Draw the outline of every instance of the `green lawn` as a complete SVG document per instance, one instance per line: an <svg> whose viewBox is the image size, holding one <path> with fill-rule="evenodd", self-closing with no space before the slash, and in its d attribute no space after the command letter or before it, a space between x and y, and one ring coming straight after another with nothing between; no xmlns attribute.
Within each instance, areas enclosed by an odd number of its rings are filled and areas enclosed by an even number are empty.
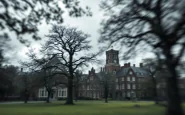
<svg viewBox="0 0 185 115"><path fill-rule="evenodd" d="M109 103L105 103L102 101L80 101L76 103L74 104L76 105L69 106L63 105L63 102L55 102L48 104L44 103L30 104L1 104L0 107L0 115L160 115L164 114L164 112L165 108L163 107L154 105L154 103L150 102L135 102L115 101L110 101ZM136 104L140 105L140 107L135 107Z"/></svg>

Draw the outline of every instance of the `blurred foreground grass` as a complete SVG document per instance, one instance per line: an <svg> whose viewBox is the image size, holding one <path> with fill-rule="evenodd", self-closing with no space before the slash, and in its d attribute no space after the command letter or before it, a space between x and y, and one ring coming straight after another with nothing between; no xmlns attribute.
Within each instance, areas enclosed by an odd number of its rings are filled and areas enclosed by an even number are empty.
<svg viewBox="0 0 185 115"><path fill-rule="evenodd" d="M137 102L117 101L110 101L109 103L105 103L102 101L80 101L71 106L67 105L64 105L64 102L56 101L58 102L53 102L48 104L46 103L18 104L1 104L0 107L0 115L163 115L165 110L165 107L154 105L154 103L152 102ZM135 105L139 105L139 107L137 106Z"/></svg>

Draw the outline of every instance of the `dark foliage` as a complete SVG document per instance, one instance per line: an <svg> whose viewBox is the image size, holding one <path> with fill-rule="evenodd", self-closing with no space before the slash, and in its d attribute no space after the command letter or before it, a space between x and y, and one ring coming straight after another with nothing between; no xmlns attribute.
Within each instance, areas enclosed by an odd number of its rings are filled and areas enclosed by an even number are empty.
<svg viewBox="0 0 185 115"><path fill-rule="evenodd" d="M142 49L145 43L148 47L144 47L148 49L150 48L158 55L160 59L163 58L165 59L165 63L170 73L170 78L169 76L167 80L168 92L168 109L167 114L172 115L176 114L181 115L183 114L179 93L178 85L178 75L176 69L180 62L184 53L185 47L185 41L184 37L185 33L185 0L167 0L169 1L163 0L141 0L143 1L137 0L111 0L102 2L102 8L104 8L109 16L107 20L103 21L102 25L101 34L101 38L99 41L105 44L106 43L110 44L115 43L121 44L121 46L125 46L128 48L127 53L125 56L130 57L137 48ZM173 51L175 46L179 46L179 49L174 53ZM143 49L144 52L146 49Z"/></svg>
<svg viewBox="0 0 185 115"><path fill-rule="evenodd" d="M28 39L21 37L26 34L31 34L33 39L37 40L41 39L40 38L37 33L38 31L38 25L42 23L44 21L48 23L53 22L62 23L63 19L62 15L64 11L63 11L62 7L64 7L68 9L69 13L70 16L79 17L85 15L91 15L91 13L89 10L89 6L84 9L83 8L79 6L79 1L77 0L61 0L63 1L53 0L0 0L0 11L1 9L0 18L0 28L1 30L5 30L5 29L9 30L9 32L5 31L1 32L0 36L4 37L8 37L9 33L11 31L15 32L19 41L23 43L29 42L28 41ZM60 5L60 1L63 5L63 6Z"/></svg>

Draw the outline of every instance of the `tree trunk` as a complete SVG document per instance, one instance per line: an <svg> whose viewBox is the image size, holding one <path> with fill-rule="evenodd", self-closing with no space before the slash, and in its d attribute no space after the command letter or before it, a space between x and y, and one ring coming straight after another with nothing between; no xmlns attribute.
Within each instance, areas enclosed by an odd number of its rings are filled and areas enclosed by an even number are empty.
<svg viewBox="0 0 185 115"><path fill-rule="evenodd" d="M46 103L50 103L50 99L51 91L48 90L48 97L47 95Z"/></svg>
<svg viewBox="0 0 185 115"><path fill-rule="evenodd" d="M158 103L157 90L157 85L155 80L154 83L154 90L153 88L154 94L154 98L155 104L159 104Z"/></svg>
<svg viewBox="0 0 185 115"><path fill-rule="evenodd" d="M25 98L24 103L26 104L28 101L28 94L25 94Z"/></svg>
<svg viewBox="0 0 185 115"><path fill-rule="evenodd" d="M178 76L174 66L171 65L173 64L168 64L169 71L171 75L167 78L167 88L168 100L168 104L167 113L165 114L170 115L183 115L183 111L181 106L181 102L178 86Z"/></svg>
<svg viewBox="0 0 185 115"><path fill-rule="evenodd" d="M154 90L154 94L155 104L159 104L158 103L157 90L155 86Z"/></svg>
<svg viewBox="0 0 185 115"><path fill-rule="evenodd" d="M78 99L78 96L77 85L75 88L75 100L77 103Z"/></svg>
<svg viewBox="0 0 185 115"><path fill-rule="evenodd" d="M105 97L105 103L108 103L108 89L109 88L105 87L105 95L104 93Z"/></svg>
<svg viewBox="0 0 185 115"><path fill-rule="evenodd" d="M71 76L68 80L68 86L67 99L65 104L69 105L73 105L73 83L72 78Z"/></svg>

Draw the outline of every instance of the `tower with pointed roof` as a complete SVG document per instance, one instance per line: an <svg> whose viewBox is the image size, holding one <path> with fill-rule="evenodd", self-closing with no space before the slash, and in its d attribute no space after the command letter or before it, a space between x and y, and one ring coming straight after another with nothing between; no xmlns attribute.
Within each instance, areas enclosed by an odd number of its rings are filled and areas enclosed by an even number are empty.
<svg viewBox="0 0 185 115"><path fill-rule="evenodd" d="M119 70L120 69L119 58L119 51L118 50L114 50L112 46L112 48L110 50L106 51L106 60L105 71L110 72L114 72Z"/></svg>

